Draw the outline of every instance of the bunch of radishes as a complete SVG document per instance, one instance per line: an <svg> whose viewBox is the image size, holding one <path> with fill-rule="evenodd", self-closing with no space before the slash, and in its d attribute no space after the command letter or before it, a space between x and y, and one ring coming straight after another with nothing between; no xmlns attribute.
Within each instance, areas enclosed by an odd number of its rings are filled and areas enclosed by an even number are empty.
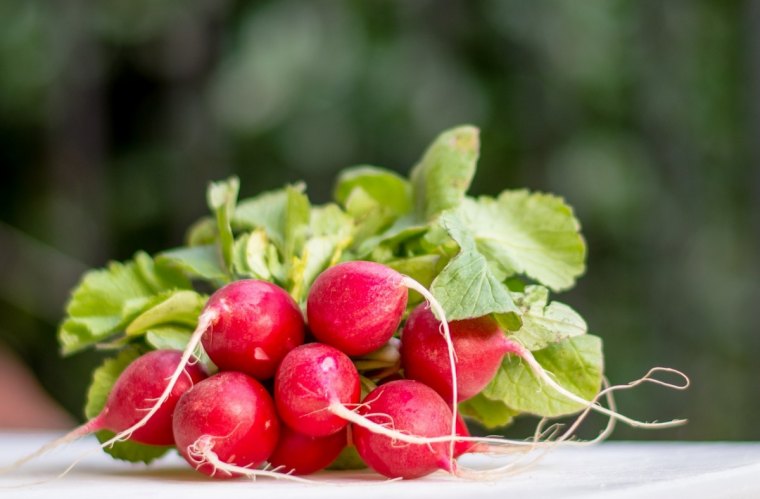
<svg viewBox="0 0 760 499"><path fill-rule="evenodd" d="M476 394L489 381L500 360L499 353L486 352L493 359L487 367L474 362L504 334L486 320L457 323L460 362L457 377L452 377L453 350L449 353L440 331L447 323L438 321L425 304L419 305L408 320L401 339L402 364L415 365L408 378L385 382L362 396L359 372L349 356L360 357L382 348L395 336L407 307L407 286L426 293L424 288L384 265L363 260L334 265L316 279L307 297L308 330L314 338L304 344L306 326L300 308L286 291L269 282L249 279L235 281L217 290L209 299L199 319L199 325L185 351L155 350L136 359L118 378L101 413L84 426L82 431L110 430L118 434L112 440L128 438L147 445L174 445L183 457L197 470L215 477L261 474L260 465L266 461L275 472L306 474L326 468L351 441L365 463L383 475L393 478L416 478L440 469L455 472L454 459L470 447L466 427L460 425L457 431L453 394L458 383L463 386L463 399ZM219 372L207 378L197 364L188 362L199 341Z"/></svg>
<svg viewBox="0 0 760 499"><path fill-rule="evenodd" d="M186 246L151 256L139 252L133 260L88 272L74 291L58 334L65 355L95 345L121 352L95 371L86 409L90 421L16 465L87 433L97 432L103 448L121 459L149 462L173 446L198 471L219 478L245 475L283 477L312 473L352 454L385 477L415 478L439 470L466 475L456 458L466 452L540 446L542 439L566 440L575 426L560 436L538 430L533 441L519 442L470 436L459 409L489 427L503 426L521 412L549 417L594 411L638 427L665 427L683 422L647 423L633 420L598 402L604 395L647 381L679 389L687 387L655 379L653 370L633 384L603 388L601 341L588 333L585 321L568 306L548 299L549 291L568 289L585 268L585 243L570 207L553 195L506 190L496 198L466 196L478 156L478 131L472 127L459 127L438 136L406 179L390 171L366 166L349 169L339 177L334 203L312 206L302 186L290 186L237 203L238 179L211 184L207 196L213 215L191 226Z"/></svg>

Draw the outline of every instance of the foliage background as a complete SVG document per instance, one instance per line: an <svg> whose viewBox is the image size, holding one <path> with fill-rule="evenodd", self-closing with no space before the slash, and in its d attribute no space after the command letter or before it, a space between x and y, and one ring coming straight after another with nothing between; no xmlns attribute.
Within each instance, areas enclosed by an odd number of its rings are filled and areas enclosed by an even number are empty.
<svg viewBox="0 0 760 499"><path fill-rule="evenodd" d="M634 379L654 364L678 367L692 375L693 387L683 395L646 387L620 398L622 411L641 418L689 417L689 426L659 433L618 429L616 438L758 439L760 340L755 312L760 292L760 1L554 0L349 1L119 0L2 0L0 10L0 338L31 365L48 391L79 418L88 374L100 356L95 352L63 360L57 357L54 335L68 292L84 269L131 256L139 248L153 252L180 244L186 225L206 212L204 193L206 181L237 173L245 196L303 178L315 202L327 201L336 171L365 161L406 173L438 131L467 121L482 128L482 156L472 193L492 194L511 186L560 193L575 207L589 245L589 270L576 289L561 298L576 307L605 341L608 375L615 383Z"/></svg>

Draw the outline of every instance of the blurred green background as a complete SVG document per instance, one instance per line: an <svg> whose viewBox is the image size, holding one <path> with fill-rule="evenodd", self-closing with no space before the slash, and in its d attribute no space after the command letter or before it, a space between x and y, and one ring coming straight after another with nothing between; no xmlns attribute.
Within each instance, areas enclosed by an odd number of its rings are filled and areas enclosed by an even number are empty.
<svg viewBox="0 0 760 499"><path fill-rule="evenodd" d="M60 360L53 337L69 290L86 268L129 257L139 248L152 252L181 244L186 225L205 213L206 182L237 173L245 196L303 178L313 201L326 202L337 170L360 162L381 165L406 173L438 131L468 122L482 128L482 155L472 194L494 194L509 186L551 191L563 196L575 207L589 245L589 269L577 288L561 297L579 310L605 342L608 376L618 384L638 377L655 364L686 370L694 384L686 394L646 386L620 397L621 411L639 418L689 417L688 427L655 432L618 428L615 438L759 439L760 334L754 308L760 301L760 1L705 1L561 0L357 1L109 0L1 0L0 13L0 339L32 367L46 389L79 418L90 371L100 356L95 352Z"/></svg>

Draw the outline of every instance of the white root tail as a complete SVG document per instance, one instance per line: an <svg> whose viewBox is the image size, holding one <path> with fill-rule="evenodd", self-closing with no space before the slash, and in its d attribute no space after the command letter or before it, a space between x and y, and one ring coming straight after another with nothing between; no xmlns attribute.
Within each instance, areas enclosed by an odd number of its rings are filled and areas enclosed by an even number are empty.
<svg viewBox="0 0 760 499"><path fill-rule="evenodd" d="M207 464L213 468L212 477L218 472L228 476L233 476L238 475L247 477L254 480L260 477L272 478L279 480L285 480L307 484L314 484L318 482L275 470L255 469L223 462L213 450L213 437L206 436L199 439L190 446L187 450L193 466L197 469Z"/></svg>
<svg viewBox="0 0 760 499"><path fill-rule="evenodd" d="M552 378L546 370L540 365L531 352L516 342L514 348L514 353L524 361L538 379L566 398L587 408L615 419L634 427L643 428L665 428L678 426L687 423L686 419L677 419L661 422L646 422L633 419L598 404L595 399L591 401L579 396L563 387ZM649 382L677 390L684 390L690 386L690 379L682 372L672 368L654 367L643 377L628 384L607 388L612 391L625 388L631 388L645 382ZM656 372L667 372L677 375L683 380L682 384L670 383L650 377Z"/></svg>

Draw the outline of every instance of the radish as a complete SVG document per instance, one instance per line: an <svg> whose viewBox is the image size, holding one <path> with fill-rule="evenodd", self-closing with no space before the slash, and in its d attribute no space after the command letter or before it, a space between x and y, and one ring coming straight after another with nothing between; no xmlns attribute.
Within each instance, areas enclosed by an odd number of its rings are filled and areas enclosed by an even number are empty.
<svg viewBox="0 0 760 499"><path fill-rule="evenodd" d="M446 403L434 390L419 382L411 380L399 380L384 384L368 394L358 413L379 425L387 425L395 431L426 437L441 437L449 434L451 411ZM424 476L440 469L453 473L456 469L455 462L450 458L448 446L443 442L428 444L401 444L393 438L374 432L366 427L352 426L354 443L361 457L372 469L390 478L415 478Z"/></svg>
<svg viewBox="0 0 760 499"><path fill-rule="evenodd" d="M363 261L351 261L334 266L321 273L313 283L307 299L307 315L309 326L314 336L321 342L335 347L351 356L365 355L381 347L393 336L400 323L407 304L406 278L394 270L378 263Z"/></svg>
<svg viewBox="0 0 760 499"><path fill-rule="evenodd" d="M271 376L279 362L289 350L302 342L304 335L303 317L294 301L284 290L268 282L250 279L246 279L230 283L217 290L209 299L199 317L197 326L190 338L179 363L169 379L164 390L140 420L117 434L103 445L108 445L127 438L145 425L166 401L202 339L210 351L206 351L216 365L222 369L239 368L253 375Z"/></svg>
<svg viewBox="0 0 760 499"><path fill-rule="evenodd" d="M212 295L209 299L202 315L215 315L202 337L202 344L207 354L220 370L232 370L244 372L260 380L269 378L274 375L275 369L286 353L302 343L304 339L304 320L298 305L284 290L269 282L254 280L240 280L227 285Z"/></svg>
<svg viewBox="0 0 760 499"><path fill-rule="evenodd" d="M181 397L176 407L173 427L173 431L178 451L198 471L216 478L226 478L236 476L235 468L253 468L265 461L275 448L279 434L279 424L272 399L266 390L259 382L243 373L228 371L219 373L199 383Z"/></svg>
<svg viewBox="0 0 760 499"><path fill-rule="evenodd" d="M346 429L340 431L324 437L314 437L305 435L291 429L286 425L282 425L280 429L280 436L277 446L268 461L276 469L286 473L292 473L298 475L304 475L314 473L327 467L336 459L347 443L347 433Z"/></svg>
<svg viewBox="0 0 760 499"><path fill-rule="evenodd" d="M478 318L449 322L452 340L457 357L456 361L458 396L457 403L472 397L481 391L495 375L505 354L513 349L495 320L490 315ZM449 403L453 403L452 392L452 375L448 360L447 346L439 332L440 323L428 308L422 305L416 307L407 320L402 333L401 354L402 364L406 378L421 381L435 390Z"/></svg>
<svg viewBox="0 0 760 499"><path fill-rule="evenodd" d="M173 445L172 420L174 408L183 394L207 376L198 365L185 365L167 397L165 402L146 419L145 413L151 409L155 401L165 390L167 380L181 364L182 352L172 350L155 350L140 356L127 366L118 377L109 394L103 410L95 417L64 436L44 446L34 453L14 463L9 469L17 467L59 446L99 430L108 430L123 436L119 440L128 438L141 444L164 446ZM101 445L102 448L117 441L112 439ZM135 424L145 419L143 424L131 431Z"/></svg>
<svg viewBox="0 0 760 499"><path fill-rule="evenodd" d="M333 405L343 407L347 405L353 406L359 402L361 389L358 372L352 362L345 354L333 347L319 343L311 343L297 347L287 354L278 368L275 378L274 398L279 415L288 426L303 434L315 437L325 436L344 430L347 424L347 420L328 409Z"/></svg>
<svg viewBox="0 0 760 499"><path fill-rule="evenodd" d="M682 424L685 420L675 420L663 422L644 422L635 420L576 395L560 385L543 369L529 350L516 341L506 336L495 321L489 316L450 322L449 326L451 331L451 340L456 351L456 375L451 375L451 364L446 362L446 355L449 348L447 343L438 333L441 324L425 306L418 306L411 314L403 331L401 348L402 364L406 377L418 380L430 386L449 401L453 400L457 393L462 395L456 400L461 401L476 394L486 387L497 371L505 354L516 355L522 359L541 382L550 387L560 395L587 408L635 427L652 428L670 427Z"/></svg>

